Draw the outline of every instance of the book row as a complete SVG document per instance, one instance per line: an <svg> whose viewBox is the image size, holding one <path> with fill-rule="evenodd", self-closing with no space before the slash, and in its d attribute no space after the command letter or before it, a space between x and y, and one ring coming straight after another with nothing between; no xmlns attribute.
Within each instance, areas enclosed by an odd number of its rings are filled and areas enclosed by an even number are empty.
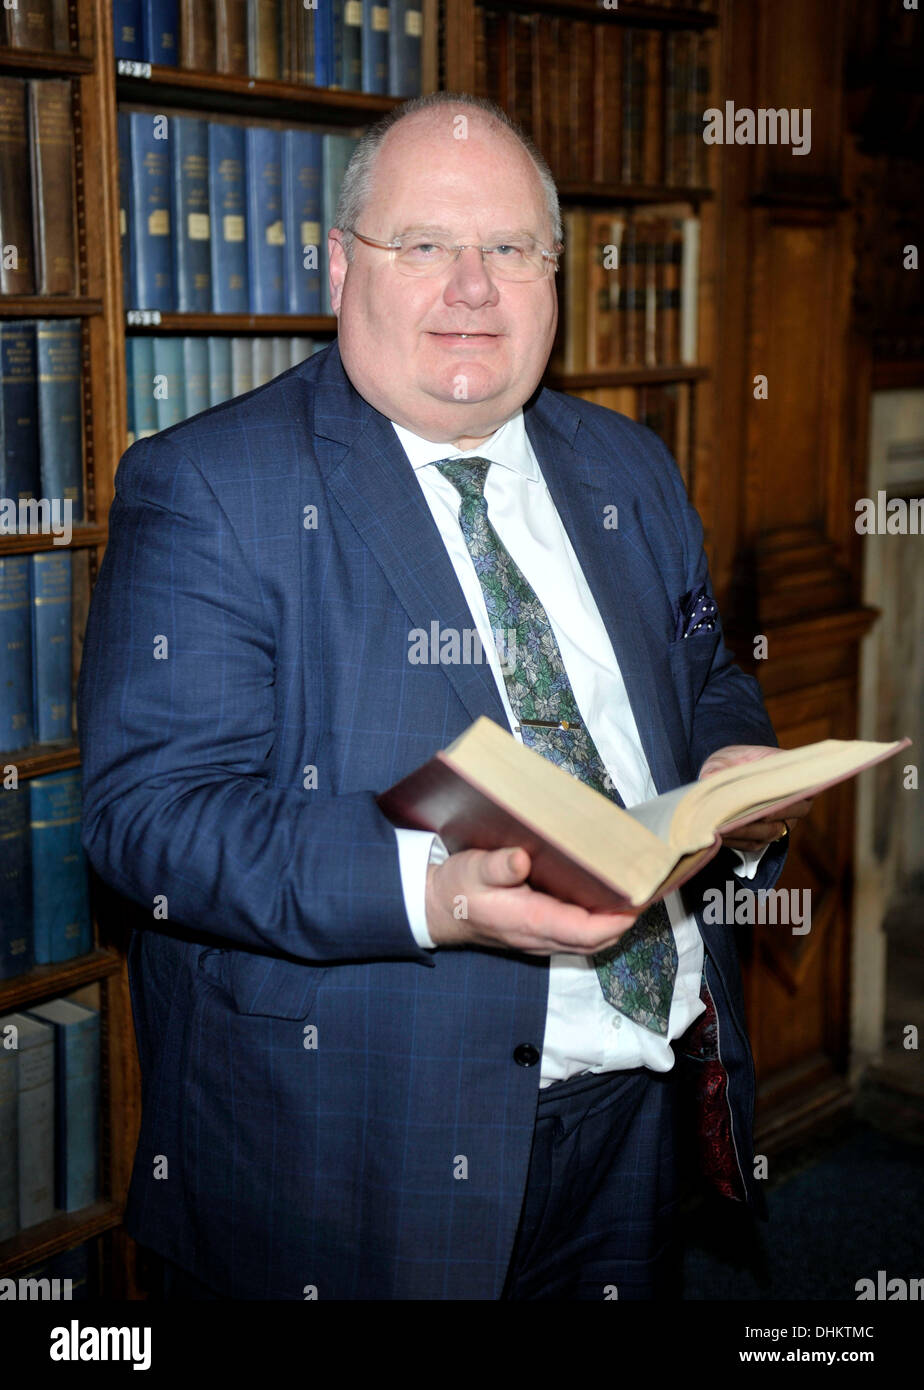
<svg viewBox="0 0 924 1390"><path fill-rule="evenodd" d="M529 14L500 5L475 9L475 90L500 103L532 136L559 180L640 185L703 186L706 182L706 149L703 139L703 111L709 106L710 70L709 35L689 30L636 28L547 13Z"/></svg>
<svg viewBox="0 0 924 1390"><path fill-rule="evenodd" d="M70 521L84 521L81 349L81 324L79 319L0 320L0 535L16 531L18 518L7 517L8 504L31 498L70 500ZM0 733L0 747L5 746Z"/></svg>
<svg viewBox="0 0 924 1390"><path fill-rule="evenodd" d="M694 365L698 357L698 302L700 223L685 205L663 205L636 209L609 209L599 212L576 209L566 211L562 293L564 298L563 333L556 360L564 371L631 366Z"/></svg>
<svg viewBox="0 0 924 1390"><path fill-rule="evenodd" d="M70 51L68 11L67 0L16 0L0 7L0 45L37 51L64 53Z"/></svg>
<svg viewBox="0 0 924 1390"><path fill-rule="evenodd" d="M73 1212L91 1204L99 1198L100 1027L98 1011L64 998L58 998L0 1018L0 1240L62 1212Z"/></svg>
<svg viewBox="0 0 924 1390"><path fill-rule="evenodd" d="M117 59L296 83L399 96L413 96L421 91L421 50L424 26L420 0L243 0L113 0L115 54Z"/></svg>
<svg viewBox="0 0 924 1390"><path fill-rule="evenodd" d="M0 882L3 892L3 917L0 926L0 979L26 974L33 966L58 963L89 953L93 944L86 859L81 846L81 804L79 768L22 781L18 787L0 790Z"/></svg>
<svg viewBox="0 0 924 1390"><path fill-rule="evenodd" d="M330 312L326 270L326 243L321 226L331 226L344 173L357 142L354 137L294 128L166 115L140 110L122 110L118 113L120 208L125 306L164 311L311 315Z"/></svg>
<svg viewBox="0 0 924 1390"><path fill-rule="evenodd" d="M0 293L7 295L77 295L80 291L77 253L74 142L71 81L59 79L22 79L0 75L0 247Z"/></svg>
<svg viewBox="0 0 924 1390"><path fill-rule="evenodd" d="M38 743L71 742L73 735L73 678L74 552L68 548L51 548L29 554L0 557L0 657L3 663L0 678L0 749L4 754Z"/></svg>
<svg viewBox="0 0 924 1390"><path fill-rule="evenodd" d="M150 336L136 335L126 340L129 442L142 438L259 386L326 346L326 342L304 337Z"/></svg>

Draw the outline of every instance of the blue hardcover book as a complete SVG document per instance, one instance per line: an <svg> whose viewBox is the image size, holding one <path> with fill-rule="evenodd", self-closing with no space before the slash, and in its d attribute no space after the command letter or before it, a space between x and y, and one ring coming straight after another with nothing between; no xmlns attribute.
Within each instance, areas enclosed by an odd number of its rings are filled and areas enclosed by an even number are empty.
<svg viewBox="0 0 924 1390"><path fill-rule="evenodd" d="M251 339L246 337L233 337L231 341L231 348L232 396L236 397L250 391L254 387L253 376Z"/></svg>
<svg viewBox="0 0 924 1390"><path fill-rule="evenodd" d="M391 0L391 25L389 33L389 65L388 94L409 97L420 95L422 89L421 72L422 21L421 0Z"/></svg>
<svg viewBox="0 0 924 1390"><path fill-rule="evenodd" d="M322 245L324 252L321 262L322 313L331 314L327 268L326 234L334 224L336 208L345 171L358 142L355 137L336 135L325 135L323 139L322 182Z"/></svg>
<svg viewBox="0 0 924 1390"><path fill-rule="evenodd" d="M390 36L390 11L389 0L362 0L362 11L363 15L361 48L362 60L362 91L384 95L388 89L388 59Z"/></svg>
<svg viewBox="0 0 924 1390"><path fill-rule="evenodd" d="M291 314L316 315L321 313L321 184L322 136L318 133L298 127L283 131L283 206L285 237L285 295L286 311Z"/></svg>
<svg viewBox="0 0 924 1390"><path fill-rule="evenodd" d="M186 337L181 340L184 378L184 418L187 419L209 408L209 364L208 341L202 337Z"/></svg>
<svg viewBox="0 0 924 1390"><path fill-rule="evenodd" d="M15 500L40 496L40 467L38 417L38 390L36 363L35 323L29 320L0 320L0 498Z"/></svg>
<svg viewBox="0 0 924 1390"><path fill-rule="evenodd" d="M310 337L300 336L295 336L289 339L290 351L289 366L297 365L312 355L314 350L314 342Z"/></svg>
<svg viewBox="0 0 924 1390"><path fill-rule="evenodd" d="M30 971L34 963L31 909L31 870L29 850L29 797L27 788L23 786L0 791L0 902L4 906L0 923L0 980L14 977Z"/></svg>
<svg viewBox="0 0 924 1390"><path fill-rule="evenodd" d="M68 499L72 502L71 519L75 524L84 521L83 441L81 390L81 323L79 319L45 319L36 321L38 386L38 403L41 493L45 499Z"/></svg>
<svg viewBox="0 0 924 1390"><path fill-rule="evenodd" d="M332 85L348 90L362 90L362 80L363 0L330 0L333 12L333 47L334 79Z"/></svg>
<svg viewBox="0 0 924 1390"><path fill-rule="evenodd" d="M121 110L117 114L120 248L123 283L123 299L126 306L137 306L138 300L133 238L130 233L133 217L131 198L132 175L131 170L131 126L129 113Z"/></svg>
<svg viewBox="0 0 924 1390"><path fill-rule="evenodd" d="M99 1195L99 1071L100 1049L99 1015L96 1011L61 998L28 1008L28 1015L53 1027L55 1053L55 1206L64 1211L75 1211L96 1201Z"/></svg>
<svg viewBox="0 0 924 1390"><path fill-rule="evenodd" d="M71 556L69 551L58 549L34 553L30 556L32 616L32 677L34 734L37 742L54 742L70 740L72 736L72 635Z"/></svg>
<svg viewBox="0 0 924 1390"><path fill-rule="evenodd" d="M282 132L278 129L259 125L245 127L248 206L248 233L247 237L250 311L259 314L279 314L285 312L284 264L285 238L282 204Z"/></svg>
<svg viewBox="0 0 924 1390"><path fill-rule="evenodd" d="M142 0L142 38L143 60L159 65L174 66L178 65L179 43L179 29L178 0Z"/></svg>
<svg viewBox="0 0 924 1390"><path fill-rule="evenodd" d="M133 241L137 302L132 307L172 311L175 304L172 249L171 144L171 123L165 116L144 112L131 112L129 116L131 159L131 220L130 231Z"/></svg>
<svg viewBox="0 0 924 1390"><path fill-rule="evenodd" d="M207 339L209 378L209 405L214 406L230 399L232 395L231 341L228 337L212 336Z"/></svg>
<svg viewBox="0 0 924 1390"><path fill-rule="evenodd" d="M9 751L28 746L34 741L33 715L30 562L28 555L0 557L0 750ZM0 792L0 801L9 793Z"/></svg>
<svg viewBox="0 0 924 1390"><path fill-rule="evenodd" d="M144 61L143 38L142 5L141 0L113 0L113 21L114 55L117 59Z"/></svg>
<svg viewBox="0 0 924 1390"><path fill-rule="evenodd" d="M209 198L209 168L208 121L180 115L172 120L172 152L174 231L174 266L177 309L182 312L210 312L212 303Z"/></svg>
<svg viewBox="0 0 924 1390"><path fill-rule="evenodd" d="M271 368L273 377L279 375L288 369L290 365L290 343L288 337L273 337L271 341L272 345L272 353Z"/></svg>
<svg viewBox="0 0 924 1390"><path fill-rule="evenodd" d="M183 377L183 356L182 339L177 337L157 337L153 343L154 369L154 391L158 431L162 430L186 418L185 393Z"/></svg>
<svg viewBox="0 0 924 1390"><path fill-rule="evenodd" d="M51 1026L22 1013L13 1013L0 1020L0 1046L6 1029L16 1028L16 1047L12 1053L17 1059L17 1113L18 1221L23 1229L50 1218L54 1211L54 1032Z"/></svg>
<svg viewBox="0 0 924 1390"><path fill-rule="evenodd" d="M245 157L245 135L243 126L222 122L209 122L209 165L212 290L213 312L245 314L249 311Z"/></svg>
<svg viewBox="0 0 924 1390"><path fill-rule="evenodd" d="M253 337L251 341L252 385L255 389L267 383L273 376L273 347L271 338Z"/></svg>
<svg viewBox="0 0 924 1390"><path fill-rule="evenodd" d="M13 1035L6 1030L10 1027L8 1016L0 1019L0 1241L7 1239L19 1230L18 1173L18 1052L8 1045Z"/></svg>
<svg viewBox="0 0 924 1390"><path fill-rule="evenodd" d="M334 44L334 0L326 0L324 4L320 3L314 13L314 85L321 87L330 87L334 85L335 79Z"/></svg>
<svg viewBox="0 0 924 1390"><path fill-rule="evenodd" d="M30 824L34 945L36 965L64 961L89 952L93 945L86 860L81 845L80 771L76 769L30 780Z"/></svg>
<svg viewBox="0 0 924 1390"><path fill-rule="evenodd" d="M147 336L134 336L126 339L128 389L131 398L133 426L136 440L147 437L158 431L157 404L155 399L154 338Z"/></svg>

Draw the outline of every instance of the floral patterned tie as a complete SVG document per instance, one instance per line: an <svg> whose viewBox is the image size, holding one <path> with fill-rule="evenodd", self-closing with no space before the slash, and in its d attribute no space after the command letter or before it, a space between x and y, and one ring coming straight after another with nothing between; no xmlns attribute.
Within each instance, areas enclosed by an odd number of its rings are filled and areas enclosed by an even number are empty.
<svg viewBox="0 0 924 1390"><path fill-rule="evenodd" d="M560 649L544 607L491 525L483 493L490 460L474 457L440 460L435 465L461 495L460 525L484 594L487 612L496 637L505 632L515 637L515 646L501 658L507 695L524 743L605 795L624 805L583 722L566 671ZM593 956L604 997L615 1009L655 1033L666 1035L678 960L673 933L663 901L650 905L614 947Z"/></svg>

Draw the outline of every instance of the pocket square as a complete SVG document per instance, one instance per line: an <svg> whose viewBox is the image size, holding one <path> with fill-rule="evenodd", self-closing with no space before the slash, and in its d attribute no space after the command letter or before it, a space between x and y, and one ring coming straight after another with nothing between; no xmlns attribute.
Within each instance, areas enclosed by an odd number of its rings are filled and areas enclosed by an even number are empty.
<svg viewBox="0 0 924 1390"><path fill-rule="evenodd" d="M685 639L698 631L715 631L718 612L717 606L714 600L706 591L705 586L701 586L697 589L689 592L679 602L675 633L675 640Z"/></svg>

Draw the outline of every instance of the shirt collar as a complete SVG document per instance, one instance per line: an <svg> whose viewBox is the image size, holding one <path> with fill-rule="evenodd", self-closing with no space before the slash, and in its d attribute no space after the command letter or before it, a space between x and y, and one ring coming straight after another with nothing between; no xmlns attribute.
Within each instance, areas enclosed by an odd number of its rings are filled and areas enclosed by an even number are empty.
<svg viewBox="0 0 924 1390"><path fill-rule="evenodd" d="M437 461L449 458L461 458L482 457L521 474L529 480L539 481L540 471L526 431L522 407L512 416L481 446L465 451L459 449L451 443L430 441L391 421L401 444L413 468L419 470Z"/></svg>

